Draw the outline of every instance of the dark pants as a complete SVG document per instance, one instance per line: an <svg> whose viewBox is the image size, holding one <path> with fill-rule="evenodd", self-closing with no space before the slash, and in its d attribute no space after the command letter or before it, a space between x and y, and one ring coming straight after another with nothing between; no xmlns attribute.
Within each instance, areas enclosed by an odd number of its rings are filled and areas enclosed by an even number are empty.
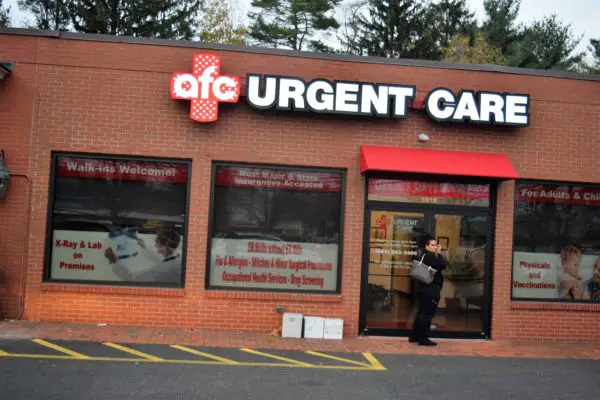
<svg viewBox="0 0 600 400"><path fill-rule="evenodd" d="M420 284L417 289L417 293L418 311L414 320L411 335L412 338L419 340L428 339L432 320L434 318L440 298L441 287L435 283L427 285Z"/></svg>

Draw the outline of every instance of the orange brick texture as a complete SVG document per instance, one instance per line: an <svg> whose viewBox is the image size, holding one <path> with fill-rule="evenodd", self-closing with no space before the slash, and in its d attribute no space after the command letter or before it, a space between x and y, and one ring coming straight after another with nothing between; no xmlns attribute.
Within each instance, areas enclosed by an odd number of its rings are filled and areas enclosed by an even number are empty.
<svg viewBox="0 0 600 400"><path fill-rule="evenodd" d="M376 145L506 153L524 178L595 182L600 168L600 82L485 72L347 62L232 51L212 51L222 57L222 74L244 76L249 72L303 77L416 84L419 99L435 86L531 94L531 127L507 128L434 123L420 111L413 111L405 120L385 120L256 111L241 101L234 105L220 105L219 122L203 125L189 120L189 102L171 100L168 90L170 74L175 71L191 71L192 56L198 48L133 44L0 34L0 59L18 61L12 76L0 85L0 133L10 169L16 174L7 199L1 205L4 228L0 234L1 308L5 316L17 317L24 298L26 320L39 321L106 322L113 324L184 327L269 332L280 326L281 316L275 309L282 305L289 311L345 319L345 335L357 336L358 330L365 181L359 170L359 145ZM51 151L81 152L193 159L185 289L154 289L42 283ZM205 291L205 275L211 164L213 160L343 168L347 170L342 289L340 296ZM499 185L493 270L492 339L600 342L600 308L595 305L518 304L510 300L514 181ZM416 141L419 132L428 132L432 139L426 145Z"/></svg>

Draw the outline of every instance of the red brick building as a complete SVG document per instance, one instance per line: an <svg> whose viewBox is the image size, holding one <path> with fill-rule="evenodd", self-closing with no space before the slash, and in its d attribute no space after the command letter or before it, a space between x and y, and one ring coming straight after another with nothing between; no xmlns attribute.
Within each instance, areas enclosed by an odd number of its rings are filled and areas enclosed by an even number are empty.
<svg viewBox="0 0 600 400"><path fill-rule="evenodd" d="M484 66L340 56L143 39L7 29L0 33L0 60L4 66L0 83L0 143L11 178L5 198L0 202L3 228L0 234L0 309L4 317L34 320L172 326L269 332L281 326L281 311L344 319L344 335L374 334L405 335L414 312L414 286L407 273L421 236L430 233L444 249L449 259L433 335L515 340L600 342L600 179L600 79L596 76Z"/></svg>

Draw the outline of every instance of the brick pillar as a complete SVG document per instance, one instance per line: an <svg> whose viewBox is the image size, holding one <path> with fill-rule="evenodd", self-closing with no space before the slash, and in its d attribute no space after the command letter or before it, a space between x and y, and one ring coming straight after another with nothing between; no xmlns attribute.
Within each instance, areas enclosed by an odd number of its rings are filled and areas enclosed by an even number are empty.
<svg viewBox="0 0 600 400"><path fill-rule="evenodd" d="M493 282L492 291L493 295L492 304L492 322L491 335L493 340L502 340L507 339L510 335L510 306L512 266L512 252L513 232L514 210L514 197L515 181L508 181L498 184L497 196L493 266L492 265Z"/></svg>

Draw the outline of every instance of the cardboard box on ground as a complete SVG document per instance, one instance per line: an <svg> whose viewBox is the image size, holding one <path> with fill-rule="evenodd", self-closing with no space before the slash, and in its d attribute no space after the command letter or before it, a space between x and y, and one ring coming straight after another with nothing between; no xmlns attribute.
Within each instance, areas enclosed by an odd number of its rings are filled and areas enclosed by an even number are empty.
<svg viewBox="0 0 600 400"><path fill-rule="evenodd" d="M343 337L343 319L327 318L308 316L297 313L284 313L282 325L282 337L287 338L303 338L312 339L334 339L341 340Z"/></svg>

